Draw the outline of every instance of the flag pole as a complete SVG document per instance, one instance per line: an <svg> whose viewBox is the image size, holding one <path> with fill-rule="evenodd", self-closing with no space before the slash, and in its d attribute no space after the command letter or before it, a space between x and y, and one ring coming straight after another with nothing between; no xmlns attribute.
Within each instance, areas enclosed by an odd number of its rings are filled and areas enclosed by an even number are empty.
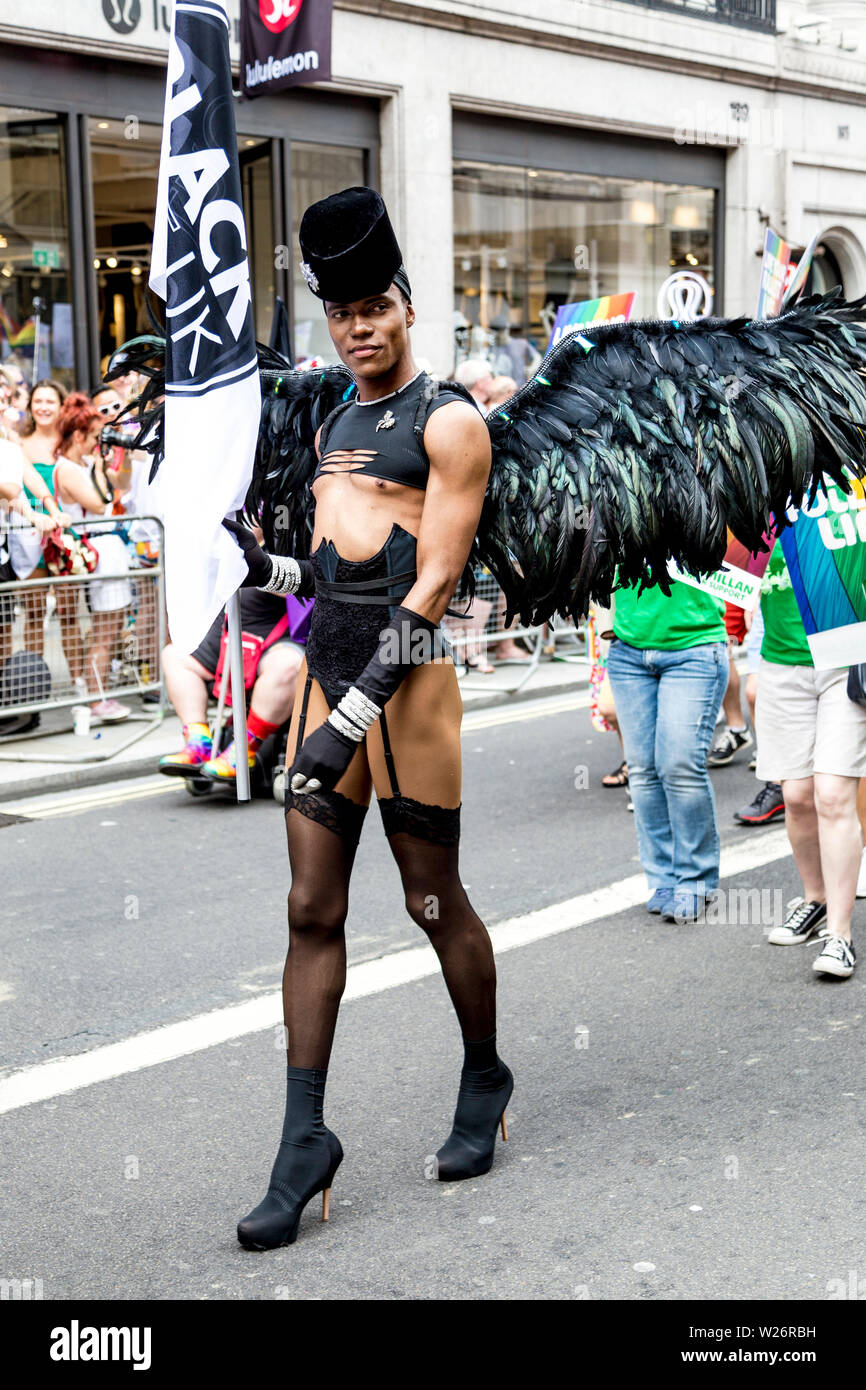
<svg viewBox="0 0 866 1390"><path fill-rule="evenodd" d="M228 622L228 644L229 648L236 772L236 793L238 802L247 802L251 800L249 770L247 750L248 745L247 732L242 640L239 595L237 590L228 600L226 606Z"/></svg>

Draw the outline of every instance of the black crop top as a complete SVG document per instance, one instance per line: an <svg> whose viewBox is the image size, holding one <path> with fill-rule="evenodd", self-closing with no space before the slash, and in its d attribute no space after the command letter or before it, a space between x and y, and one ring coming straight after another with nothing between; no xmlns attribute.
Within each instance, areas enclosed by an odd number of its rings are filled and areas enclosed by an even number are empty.
<svg viewBox="0 0 866 1390"><path fill-rule="evenodd" d="M432 412L444 405L468 397L454 384L433 382L423 371L398 391L376 401L362 403L354 399L331 414L322 427L319 442L320 458L312 482L324 473L358 472L425 490L429 473L429 460L423 446L424 425Z"/></svg>

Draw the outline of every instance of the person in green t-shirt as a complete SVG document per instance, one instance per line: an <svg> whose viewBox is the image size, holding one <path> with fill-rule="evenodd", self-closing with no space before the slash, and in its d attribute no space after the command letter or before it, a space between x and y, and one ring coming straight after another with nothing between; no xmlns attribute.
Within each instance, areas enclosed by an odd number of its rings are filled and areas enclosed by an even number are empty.
<svg viewBox="0 0 866 1390"><path fill-rule="evenodd" d="M824 944L813 964L815 972L848 979L855 969L856 955L851 939L851 920L863 850L857 807L858 780L866 774L866 709L847 698L848 668L816 669L780 542L775 543L762 588L761 608L764 624L756 703L757 777L781 783L788 835L804 893L789 904L786 918L768 933L769 944L797 945L817 935ZM866 582L866 544L861 544L863 577Z"/></svg>
<svg viewBox="0 0 866 1390"><path fill-rule="evenodd" d="M628 764L640 858L652 893L646 908L668 920L692 921L702 912L707 894L718 886L720 843L713 792L707 769L707 756L717 715L727 684L729 667L723 604L690 584L672 580L668 597L656 586L639 593L636 585L616 591L613 633L607 668Z"/></svg>

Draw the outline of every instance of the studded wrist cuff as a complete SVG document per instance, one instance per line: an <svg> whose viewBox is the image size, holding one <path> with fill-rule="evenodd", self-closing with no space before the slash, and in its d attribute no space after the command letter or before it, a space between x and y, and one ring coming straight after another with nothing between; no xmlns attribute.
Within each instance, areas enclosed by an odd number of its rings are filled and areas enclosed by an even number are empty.
<svg viewBox="0 0 866 1390"><path fill-rule="evenodd" d="M272 566L271 577L266 585L259 586L262 592L283 595L293 594L297 592L301 582L301 571L299 563L292 557L269 555Z"/></svg>

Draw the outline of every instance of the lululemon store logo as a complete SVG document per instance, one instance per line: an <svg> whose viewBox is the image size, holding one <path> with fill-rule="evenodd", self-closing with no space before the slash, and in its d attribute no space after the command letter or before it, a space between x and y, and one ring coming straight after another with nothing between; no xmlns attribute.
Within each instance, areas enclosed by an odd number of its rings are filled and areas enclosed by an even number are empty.
<svg viewBox="0 0 866 1390"><path fill-rule="evenodd" d="M102 0L102 8L105 19L114 31L122 35L130 34L138 25L141 15L141 0Z"/></svg>
<svg viewBox="0 0 866 1390"><path fill-rule="evenodd" d="M261 20L268 30L273 33L279 33L283 31L297 19L302 9L303 0L259 0L259 12Z"/></svg>

